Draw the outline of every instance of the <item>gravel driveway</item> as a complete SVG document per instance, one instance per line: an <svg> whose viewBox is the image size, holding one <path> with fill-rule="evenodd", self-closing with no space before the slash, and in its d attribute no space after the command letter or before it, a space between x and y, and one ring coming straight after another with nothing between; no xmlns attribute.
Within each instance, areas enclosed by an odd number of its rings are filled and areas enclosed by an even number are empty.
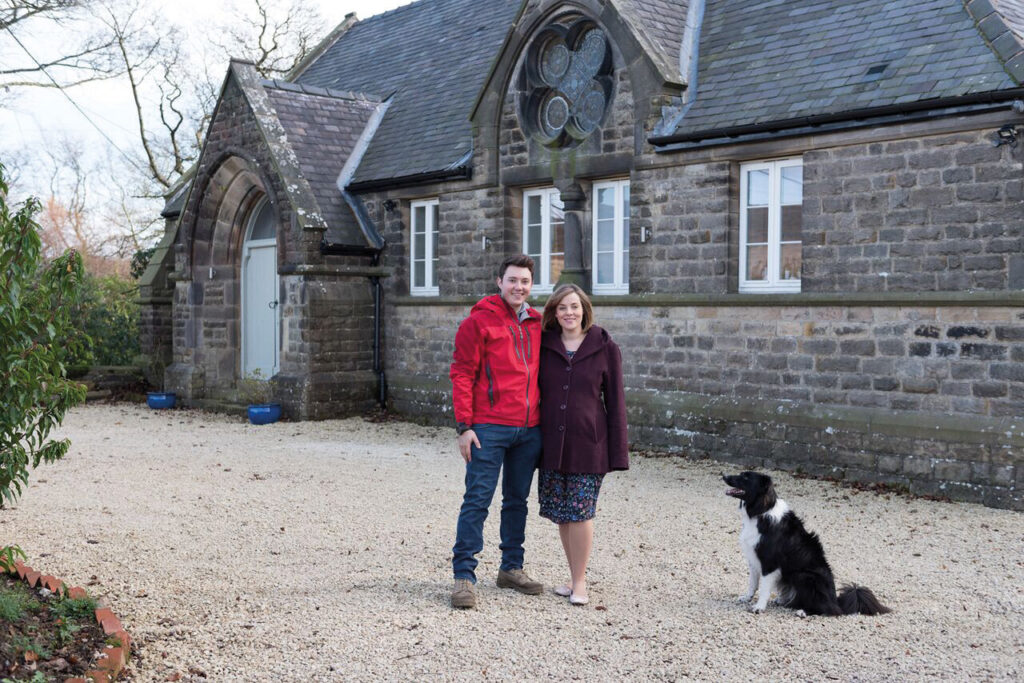
<svg viewBox="0 0 1024 683"><path fill-rule="evenodd" d="M237 419L191 411L152 412L140 405L86 405L71 412L62 430L74 443L65 461L38 469L20 505L0 512L0 542L20 543L32 566L106 597L135 639L134 680L294 681L375 680L752 680L1021 680L1024 649L1024 516L1008 511L855 492L829 484L776 475L778 491L821 537L838 580L868 584L895 612L881 617L799 618L779 607L755 617L733 600L745 587L745 567L737 544L739 519L734 500L725 497L718 462L634 457L632 470L608 476L600 498L591 573L591 606L578 609L549 592L534 598L496 589L498 500L487 523L479 576L479 610L458 613L449 608L450 551L462 488L462 466L451 431L402 423L374 424L358 419L252 427ZM540 518L533 503L527 533L527 570L550 588L567 574L555 526Z"/></svg>

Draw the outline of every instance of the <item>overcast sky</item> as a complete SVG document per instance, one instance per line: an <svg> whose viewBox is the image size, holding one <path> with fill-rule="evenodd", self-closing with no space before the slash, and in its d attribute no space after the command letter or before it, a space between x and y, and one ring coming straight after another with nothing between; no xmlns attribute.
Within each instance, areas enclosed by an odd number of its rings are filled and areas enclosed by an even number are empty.
<svg viewBox="0 0 1024 683"><path fill-rule="evenodd" d="M0 109L0 151L33 143L51 145L63 137L83 139L91 149L110 145L57 89L21 89L17 98L5 101L6 110ZM98 126L118 145L127 149L137 145L138 130L130 93L125 83L109 81L70 88L67 92ZM158 4L170 23L177 23L192 32L227 16L224 3L214 0L159 0ZM326 23L324 34L343 20L347 13L355 11L360 20L408 4L410 0L307 0L318 7ZM33 51L60 44L60 35L31 35L26 42ZM42 188L33 190L34 194L42 192ZM244 7L244 0L235 0ZM226 72L226 62L221 71Z"/></svg>

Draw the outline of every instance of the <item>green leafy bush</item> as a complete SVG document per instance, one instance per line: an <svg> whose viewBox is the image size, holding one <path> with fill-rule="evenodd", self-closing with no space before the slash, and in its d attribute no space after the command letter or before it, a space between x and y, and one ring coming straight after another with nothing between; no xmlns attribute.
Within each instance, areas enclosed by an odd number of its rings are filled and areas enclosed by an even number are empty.
<svg viewBox="0 0 1024 683"><path fill-rule="evenodd" d="M140 352L138 332L139 308L134 302L138 292L135 282L114 276L97 277L85 273L75 304L75 317L81 326L81 330L90 340L89 345L71 359L69 365L75 366L104 365L130 365Z"/></svg>
<svg viewBox="0 0 1024 683"><path fill-rule="evenodd" d="M50 431L61 422L67 410L85 399L85 387L68 379L66 373L67 361L81 353L89 339L76 325L73 306L83 278L82 260L76 252L69 251L47 264L43 264L38 226L32 217L40 206L33 198L13 210L7 202L8 188L3 169L0 164L0 393L3 397L0 407L0 505L15 501L21 494L31 468L58 460L66 454L70 444L67 439L51 440Z"/></svg>

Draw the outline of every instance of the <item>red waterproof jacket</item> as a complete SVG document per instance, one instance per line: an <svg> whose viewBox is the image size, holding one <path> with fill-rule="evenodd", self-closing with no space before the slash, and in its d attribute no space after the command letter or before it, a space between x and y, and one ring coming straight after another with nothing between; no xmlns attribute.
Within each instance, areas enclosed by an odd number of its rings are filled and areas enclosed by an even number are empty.
<svg viewBox="0 0 1024 683"><path fill-rule="evenodd" d="M527 317L521 323L516 313L498 294L481 299L471 310L470 316L461 323L456 334L454 357L450 372L456 422L468 425L477 423L530 427L539 424L539 396L538 381L541 331L541 315L531 307Z"/></svg>

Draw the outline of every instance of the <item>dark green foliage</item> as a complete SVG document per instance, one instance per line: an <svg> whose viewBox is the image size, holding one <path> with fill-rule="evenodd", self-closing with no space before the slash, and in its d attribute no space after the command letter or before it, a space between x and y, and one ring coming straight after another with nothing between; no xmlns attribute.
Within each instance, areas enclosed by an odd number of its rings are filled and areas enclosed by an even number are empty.
<svg viewBox="0 0 1024 683"><path fill-rule="evenodd" d="M150 248L137 250L132 256L130 266L130 275L133 280L138 280L142 275L146 269L157 247L150 247Z"/></svg>
<svg viewBox="0 0 1024 683"><path fill-rule="evenodd" d="M43 462L51 463L65 456L70 444L67 439L53 440L48 438L51 430L59 424L70 407L85 400L85 387L66 378L66 366L69 359L80 354L88 341L73 316L73 305L83 278L82 258L72 250L48 263L43 264L38 227L32 217L40 206L34 198L12 210L7 201L8 187L0 165L0 394L4 398L0 403L0 505L16 501L28 480L28 471Z"/></svg>
<svg viewBox="0 0 1024 683"><path fill-rule="evenodd" d="M134 282L114 276L98 277L86 274L75 303L75 317L81 326L81 330L89 339L91 343L69 361L69 365L129 365L139 353L138 328L139 307L133 302L138 294L137 286Z"/></svg>

